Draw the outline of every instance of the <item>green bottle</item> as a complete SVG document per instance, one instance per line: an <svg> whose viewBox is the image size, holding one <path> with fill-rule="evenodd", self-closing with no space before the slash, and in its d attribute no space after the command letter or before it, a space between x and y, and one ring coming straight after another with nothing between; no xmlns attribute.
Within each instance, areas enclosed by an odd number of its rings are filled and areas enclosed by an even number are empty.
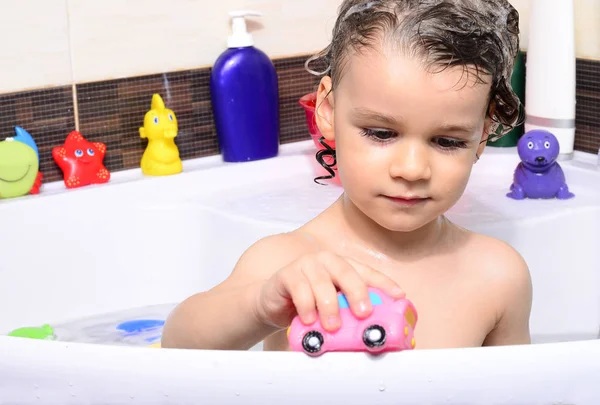
<svg viewBox="0 0 600 405"><path fill-rule="evenodd" d="M521 102L520 113L520 117L524 116L525 88L525 66L523 53L520 51L517 56L511 79L511 85ZM518 141L524 132L524 124L520 124L511 131L496 141L494 142L490 139L487 143L488 146L499 147L512 147L517 146ZM501 127L500 127L497 132L501 132Z"/></svg>

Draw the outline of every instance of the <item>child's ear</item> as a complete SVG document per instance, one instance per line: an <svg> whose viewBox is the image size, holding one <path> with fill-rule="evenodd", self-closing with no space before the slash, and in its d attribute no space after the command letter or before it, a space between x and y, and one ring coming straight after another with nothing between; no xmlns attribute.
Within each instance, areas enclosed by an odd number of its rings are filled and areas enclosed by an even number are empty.
<svg viewBox="0 0 600 405"><path fill-rule="evenodd" d="M332 81L330 76L326 76L321 79L317 93L315 117L318 128L325 139L330 141L334 140L334 97L332 91Z"/></svg>
<svg viewBox="0 0 600 405"><path fill-rule="evenodd" d="M477 150L477 158L481 157L487 144L488 139L491 137L493 138L495 130L498 128L490 117L485 119L484 127L480 141Z"/></svg>
<svg viewBox="0 0 600 405"><path fill-rule="evenodd" d="M489 139L494 137L496 132L499 126L494 122L492 118L495 112L495 102L493 101L489 104L487 114L485 120L481 138L477 149L476 156L476 161L481 157L483 153Z"/></svg>

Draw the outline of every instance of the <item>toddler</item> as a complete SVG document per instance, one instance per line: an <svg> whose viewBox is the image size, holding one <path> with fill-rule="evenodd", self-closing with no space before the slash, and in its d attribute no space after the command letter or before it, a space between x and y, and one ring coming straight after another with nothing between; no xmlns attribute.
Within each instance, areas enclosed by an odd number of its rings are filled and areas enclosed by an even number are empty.
<svg viewBox="0 0 600 405"><path fill-rule="evenodd" d="M373 310L368 298L367 286L378 287L394 297L406 296L414 302L420 316L415 335L418 349L451 348L530 343L529 323L532 289L528 267L520 255L507 243L460 228L443 216L462 196L472 169L483 152L489 136L508 132L519 121L519 101L509 84L519 44L518 13L506 0L344 0L340 7L331 44L308 62L309 70L322 76L318 89L316 120L324 139L336 142L335 158L344 192L338 200L310 222L292 232L270 236L255 243L242 256L230 275L222 284L188 298L175 309L165 324L162 346L168 348L228 349L245 350L264 340L264 350L289 350L285 331L296 314L307 324L319 319L327 330L335 331L340 325L337 290L346 294L352 313L363 319ZM309 66L325 66L323 73L316 72Z"/></svg>

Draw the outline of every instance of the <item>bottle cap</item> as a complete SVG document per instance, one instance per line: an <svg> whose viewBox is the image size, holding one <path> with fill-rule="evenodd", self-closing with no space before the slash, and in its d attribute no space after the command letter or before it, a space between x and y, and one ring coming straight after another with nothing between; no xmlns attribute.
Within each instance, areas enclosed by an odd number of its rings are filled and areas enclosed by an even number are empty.
<svg viewBox="0 0 600 405"><path fill-rule="evenodd" d="M237 10L229 13L229 15L232 19L232 32L228 39L227 44L229 48L245 47L254 46L253 36L247 31L245 17L250 16L262 16L262 13L256 11L244 10Z"/></svg>

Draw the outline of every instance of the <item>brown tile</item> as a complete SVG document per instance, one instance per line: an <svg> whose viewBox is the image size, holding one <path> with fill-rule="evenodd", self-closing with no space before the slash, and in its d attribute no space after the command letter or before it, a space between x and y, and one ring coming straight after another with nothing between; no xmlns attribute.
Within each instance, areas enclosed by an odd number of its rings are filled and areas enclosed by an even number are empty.
<svg viewBox="0 0 600 405"><path fill-rule="evenodd" d="M301 56L297 57L277 60L274 63L278 72L279 84L280 120L280 142L282 144L310 139L304 111L299 104L299 99L303 96L316 90L319 79L306 71L304 66L306 59L310 56Z"/></svg>
<svg viewBox="0 0 600 405"><path fill-rule="evenodd" d="M600 148L600 128L596 127L591 127L583 125L579 125L576 129L575 144L575 150L597 154Z"/></svg>
<svg viewBox="0 0 600 405"><path fill-rule="evenodd" d="M142 155L143 155L143 148L137 148L135 149L122 149L122 162L124 167L131 168L135 168L139 167Z"/></svg>
<svg viewBox="0 0 600 405"><path fill-rule="evenodd" d="M121 158L109 163L117 165L108 169L118 171L118 165L125 169L139 167L139 163L147 142L139 137L139 129L143 124L144 115L150 108L153 94L157 93L161 95L167 107L174 111L178 119L179 131L176 142L184 159L219 153L215 138L210 100L208 69L169 73L122 79L78 85L78 100L86 100L79 105L81 130L84 135L103 140L108 146L107 159L114 153Z"/></svg>
<svg viewBox="0 0 600 405"><path fill-rule="evenodd" d="M600 61L578 59L576 66L576 124L575 149L586 152L597 153L600 147Z"/></svg>
<svg viewBox="0 0 600 405"><path fill-rule="evenodd" d="M104 165L110 172L114 172L119 171L125 169L123 161L122 151L120 150L117 152L107 153L104 159Z"/></svg>

